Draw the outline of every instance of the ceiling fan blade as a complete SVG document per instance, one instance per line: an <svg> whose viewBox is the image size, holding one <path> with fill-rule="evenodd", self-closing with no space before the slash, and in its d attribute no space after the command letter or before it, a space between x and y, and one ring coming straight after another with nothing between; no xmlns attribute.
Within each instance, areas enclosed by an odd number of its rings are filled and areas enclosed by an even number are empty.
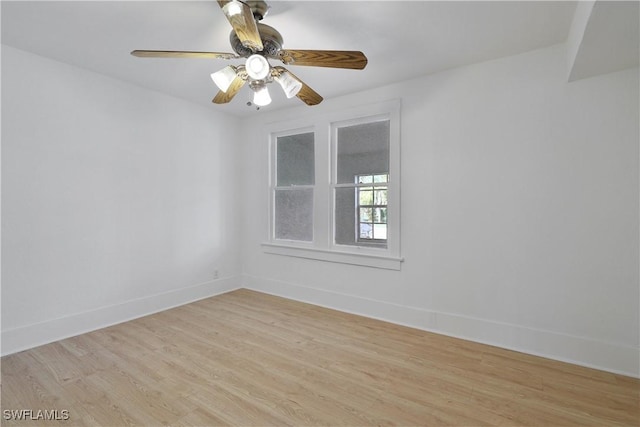
<svg viewBox="0 0 640 427"><path fill-rule="evenodd" d="M250 7L247 4L237 0L217 0L220 6L242 44L254 52L263 51L263 46L256 22Z"/></svg>
<svg viewBox="0 0 640 427"><path fill-rule="evenodd" d="M287 65L313 66L324 67L352 69L364 69L368 61L365 55L359 51L314 50L297 50L283 49L278 52L277 58Z"/></svg>
<svg viewBox="0 0 640 427"><path fill-rule="evenodd" d="M232 53L208 52L182 51L144 50L134 50L130 54L137 57L170 58L194 58L217 59L233 59L240 57Z"/></svg>
<svg viewBox="0 0 640 427"><path fill-rule="evenodd" d="M213 103L220 104L224 104L230 102L244 85L247 82L239 76L236 76L229 87L226 92L219 91L212 101Z"/></svg>
<svg viewBox="0 0 640 427"><path fill-rule="evenodd" d="M276 69L280 72L286 72L288 73L302 84L302 87L296 96L305 103L310 106L316 105L322 102L323 97L321 96L307 85L298 77L288 70L281 66L277 66Z"/></svg>

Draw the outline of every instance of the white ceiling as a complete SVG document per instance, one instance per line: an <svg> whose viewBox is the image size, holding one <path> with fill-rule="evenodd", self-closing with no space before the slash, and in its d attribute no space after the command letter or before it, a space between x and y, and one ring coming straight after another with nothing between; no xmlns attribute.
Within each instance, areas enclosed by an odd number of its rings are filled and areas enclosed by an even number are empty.
<svg viewBox="0 0 640 427"><path fill-rule="evenodd" d="M263 22L277 29L283 36L285 49L317 49L362 50L370 61L364 71L289 66L293 72L326 99L467 64L484 61L548 46L565 41L570 28L576 3L563 1L502 2L402 1L270 1L271 9ZM1 1L2 43L47 57L94 71L200 104L212 109L243 116L255 113L245 103L251 99L250 89L244 88L228 105L215 105L210 102L218 90L208 76L228 63L224 60L135 58L128 53L134 49L181 50L232 52L228 40L231 28L215 0L203 1ZM277 85L270 86L274 102L266 108L273 110L302 102L296 99L287 100ZM243 60L234 60L231 64L240 64Z"/></svg>

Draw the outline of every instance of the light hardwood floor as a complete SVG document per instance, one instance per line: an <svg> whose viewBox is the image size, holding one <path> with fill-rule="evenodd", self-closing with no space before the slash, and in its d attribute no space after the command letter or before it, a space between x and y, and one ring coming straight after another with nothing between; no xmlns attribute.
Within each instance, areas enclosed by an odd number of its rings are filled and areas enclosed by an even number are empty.
<svg viewBox="0 0 640 427"><path fill-rule="evenodd" d="M2 358L2 425L53 425L116 426L303 425L452 425L593 426L640 425L639 380L429 333L246 290L239 290L181 307ZM27 421L5 420L6 411L19 409L46 410L70 411L68 421Z"/></svg>

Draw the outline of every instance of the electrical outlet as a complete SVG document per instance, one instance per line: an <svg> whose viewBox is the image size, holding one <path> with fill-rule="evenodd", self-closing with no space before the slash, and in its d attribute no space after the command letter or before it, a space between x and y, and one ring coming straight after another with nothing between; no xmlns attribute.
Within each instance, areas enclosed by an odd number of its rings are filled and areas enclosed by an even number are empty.
<svg viewBox="0 0 640 427"><path fill-rule="evenodd" d="M213 276L214 281L215 279L219 279L219 272L217 269L215 271L214 269Z"/></svg>

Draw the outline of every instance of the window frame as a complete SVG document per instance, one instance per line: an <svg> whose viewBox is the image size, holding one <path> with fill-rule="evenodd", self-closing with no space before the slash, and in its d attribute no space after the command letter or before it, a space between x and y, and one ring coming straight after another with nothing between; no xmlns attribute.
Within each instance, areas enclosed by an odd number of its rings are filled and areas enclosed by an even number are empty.
<svg viewBox="0 0 640 427"><path fill-rule="evenodd" d="M369 115L359 116L342 120L330 122L331 144L331 177L332 197L330 211L332 215L331 229L332 233L332 250L343 252L356 251L361 254L379 255L383 254L394 257L400 257L400 251L399 240L400 236L399 207L399 175L400 171L399 156L399 104L397 111L387 111ZM335 243L333 236L335 229L335 199L334 195L337 188L353 187L352 184L343 185L338 183L337 175L338 149L338 132L340 128L378 122L389 121L389 167L387 185L387 244L385 248L370 244L350 245ZM391 214L397 215L396 221L391 221ZM397 174L397 179L392 178ZM390 208L393 203L395 208ZM393 195L398 197L391 197Z"/></svg>
<svg viewBox="0 0 640 427"><path fill-rule="evenodd" d="M315 157L316 136L314 126L300 128L271 133L270 138L269 161L270 174L269 183L269 213L269 237L271 242L287 245L291 245L312 246L316 236L314 226L311 233L311 241L276 238L276 221L275 212L277 191L284 191L309 189L313 191L313 207L312 224L315 224L315 214L317 202L315 189L316 187L315 178L313 184L297 184L286 186L278 186L277 171L277 160L278 154L277 150L278 138L307 133L314 133L314 163L318 163Z"/></svg>
<svg viewBox="0 0 640 427"><path fill-rule="evenodd" d="M267 238L262 244L263 251L267 253L394 270L399 270L403 261L400 250L400 100L393 100L360 107L271 124L266 127L269 143L268 149L269 197L267 212L269 224ZM336 244L334 239L335 221L335 192L337 180L337 130L341 127L367 123L382 120L389 120L389 164L387 188L387 224L388 236L386 249L365 243L358 245ZM309 242L292 241L275 239L274 189L277 170L275 145L278 137L308 132L314 132L315 181L314 190L313 240Z"/></svg>

